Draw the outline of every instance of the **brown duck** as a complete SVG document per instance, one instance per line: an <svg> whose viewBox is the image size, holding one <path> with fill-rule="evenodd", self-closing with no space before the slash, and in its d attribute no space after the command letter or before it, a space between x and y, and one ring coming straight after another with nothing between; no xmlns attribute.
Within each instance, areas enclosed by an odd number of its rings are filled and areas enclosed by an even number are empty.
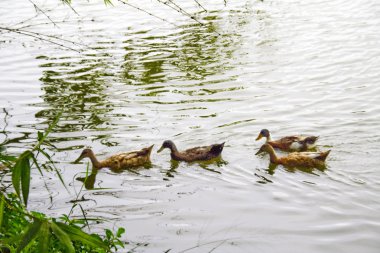
<svg viewBox="0 0 380 253"><path fill-rule="evenodd" d="M280 164L289 167L301 167L314 168L325 167L325 161L331 150L324 152L297 152L291 153L286 156L281 157L277 157L276 153L273 147L268 144L264 144L256 154L264 152L268 153L270 157L270 162L274 164Z"/></svg>
<svg viewBox="0 0 380 253"><path fill-rule="evenodd" d="M319 136L302 136L298 135L292 136L287 136L277 140L272 140L271 137L269 130L265 129L262 129L256 139L256 141L261 139L262 137L266 137L266 143L270 144L272 147L285 151L304 151L309 150L315 147L315 142L317 141L318 137Z"/></svg>
<svg viewBox="0 0 380 253"><path fill-rule="evenodd" d="M163 149L167 148L171 150L171 157L173 160L190 162L199 161L203 161L212 159L218 157L221 153L223 149L224 145L224 143L219 144L215 144L208 146L196 147L182 151L178 151L177 147L176 146L172 141L168 140L167 140L165 141L164 141L161 147L157 152L161 152Z"/></svg>
<svg viewBox="0 0 380 253"><path fill-rule="evenodd" d="M114 155L103 160L102 161L98 161L95 155L91 149L84 149L79 157L75 162L79 162L81 160L86 157L90 159L94 168L98 169L105 168L109 168L112 170L118 170L131 167L135 167L143 165L150 162L150 156L152 149L154 145L137 151L126 152Z"/></svg>

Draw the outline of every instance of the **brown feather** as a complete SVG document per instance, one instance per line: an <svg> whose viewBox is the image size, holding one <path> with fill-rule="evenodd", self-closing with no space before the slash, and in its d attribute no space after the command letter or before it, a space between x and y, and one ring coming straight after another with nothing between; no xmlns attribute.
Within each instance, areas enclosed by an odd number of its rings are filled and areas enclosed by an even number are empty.
<svg viewBox="0 0 380 253"><path fill-rule="evenodd" d="M270 130L264 129L262 130L261 130L259 135L256 140L258 140L262 138L262 137L266 137L266 143L270 144L272 147L285 151L305 151L314 147L314 145L318 138L317 136L304 136L300 135L288 136L275 140L271 140L271 137L269 131Z"/></svg>
<svg viewBox="0 0 380 253"><path fill-rule="evenodd" d="M111 156L101 161L97 160L93 152L89 149L85 149L77 160L78 161L86 157L90 158L93 165L96 169L100 169L106 167L112 170L118 170L130 167L135 167L143 165L146 163L150 162L150 156L153 146L145 148L141 150L122 153Z"/></svg>
<svg viewBox="0 0 380 253"><path fill-rule="evenodd" d="M319 167L325 167L325 161L331 150L324 152L318 152L292 153L286 156L281 157L277 157L276 153L271 145L267 144L264 144L257 153L265 152L269 154L271 163L284 165L290 167L306 167L310 168Z"/></svg>
<svg viewBox="0 0 380 253"><path fill-rule="evenodd" d="M165 148L169 148L171 151L171 157L173 160L191 162L196 161L200 161L209 160L218 157L221 153L223 149L224 145L224 143L219 144L215 144L208 146L196 147L192 148L182 151L178 151L175 145L172 141L165 141L159 151L160 151Z"/></svg>

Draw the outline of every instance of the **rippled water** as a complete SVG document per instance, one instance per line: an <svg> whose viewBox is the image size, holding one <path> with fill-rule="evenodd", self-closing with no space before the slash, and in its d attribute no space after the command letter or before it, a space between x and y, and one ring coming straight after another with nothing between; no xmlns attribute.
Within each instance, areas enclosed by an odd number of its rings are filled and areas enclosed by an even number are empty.
<svg viewBox="0 0 380 253"><path fill-rule="evenodd" d="M26 1L7 1L0 2L0 25L18 28L25 26L35 32L60 36L75 43L60 41L64 45L80 52L3 31L0 35L0 141L10 154L18 154L35 141L37 131L45 129L59 111L64 110L56 131L50 135L52 146L47 148L69 185L70 193L66 192L56 177L47 173L44 179L35 171L33 178L30 208L54 215L67 213L81 186L75 178L85 174L86 164L72 164L84 147L92 147L100 157L119 152L133 150L155 144L151 168L116 173L103 169L96 176L93 190L84 190L85 201L81 202L89 217L100 217L109 220L99 226L110 228L122 226L128 228L124 239L130 242L127 248L139 252L319 252L379 252L380 215L379 184L380 96L380 2L376 1L273 1L242 1L238 3L216 1L212 4L203 3L209 12L204 12L192 1L180 4L188 11L195 14L201 25L155 1L128 1L166 19L167 23L119 3L106 7L101 3L74 2L77 13L62 5L40 3L56 23L55 27ZM261 145L254 140L261 128L269 128L275 137L299 133L320 135L319 148L323 150L331 149L327 169L304 171L268 167L268 157L253 155ZM227 141L221 161L209 164L171 164L168 150L159 154L155 152L165 138L173 140L181 148ZM44 187L45 182L49 187L53 202Z"/></svg>

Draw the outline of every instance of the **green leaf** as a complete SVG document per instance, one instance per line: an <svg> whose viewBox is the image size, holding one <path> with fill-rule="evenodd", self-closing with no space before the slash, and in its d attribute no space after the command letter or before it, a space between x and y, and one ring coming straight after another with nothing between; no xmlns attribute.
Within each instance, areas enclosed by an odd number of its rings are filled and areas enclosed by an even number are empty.
<svg viewBox="0 0 380 253"><path fill-rule="evenodd" d="M42 176L44 176L41 168L37 160L33 154L31 157L33 161L41 175Z"/></svg>
<svg viewBox="0 0 380 253"><path fill-rule="evenodd" d="M17 158L13 156L5 155L0 154L0 160L6 161L10 161L14 162L18 159Z"/></svg>
<svg viewBox="0 0 380 253"><path fill-rule="evenodd" d="M28 151L29 154L25 158L24 164L21 169L21 186L22 194L25 206L27 206L28 199L30 186L30 181L31 177L30 176L31 172L30 161L30 157L34 157L33 153L29 152Z"/></svg>
<svg viewBox="0 0 380 253"><path fill-rule="evenodd" d="M111 239L113 236L113 234L111 230L107 229L105 230L107 239Z"/></svg>
<svg viewBox="0 0 380 253"><path fill-rule="evenodd" d="M39 235L38 253L48 253L49 251L49 234L50 236L49 229L49 223L46 221L45 220L42 224Z"/></svg>
<svg viewBox="0 0 380 253"><path fill-rule="evenodd" d="M0 230L1 232L3 218L4 208L5 201L4 198L5 198L3 194L1 192L0 197Z"/></svg>
<svg viewBox="0 0 380 253"><path fill-rule="evenodd" d="M37 136L38 134L38 141L42 140L43 137L43 133L39 131L38 130Z"/></svg>
<svg viewBox="0 0 380 253"><path fill-rule="evenodd" d="M39 148L39 152L41 152L50 162L50 163L54 164L53 160L52 160L50 155L44 151L44 149Z"/></svg>
<svg viewBox="0 0 380 253"><path fill-rule="evenodd" d="M34 147L32 151L34 151L40 148L41 145L58 122L60 117L61 117L62 113L62 111L60 111L56 116L54 119L54 121L50 124L48 128L40 139L40 137L38 137L38 142ZM70 1L63 0L66 2L68 2L69 5L70 3Z"/></svg>
<svg viewBox="0 0 380 253"><path fill-rule="evenodd" d="M74 247L70 238L68 234L60 228L56 222L52 222L51 225L51 227L53 231L56 236L66 248L68 253L74 253L75 251Z"/></svg>
<svg viewBox="0 0 380 253"><path fill-rule="evenodd" d="M117 233L117 237L120 238L122 234L126 233L125 232L125 228L122 227L118 229Z"/></svg>
<svg viewBox="0 0 380 253"><path fill-rule="evenodd" d="M20 193L21 183L21 175L24 167L28 165L26 164L29 163L29 159L30 151L26 151L22 153L17 160L15 165L12 170L12 183L17 195L21 199Z"/></svg>
<svg viewBox="0 0 380 253"><path fill-rule="evenodd" d="M42 224L40 220L36 219L35 219L33 224L29 225L29 227L27 231L25 232L17 249L16 252L17 253L21 252L29 243L31 243L36 236L40 229L41 225Z"/></svg>
<svg viewBox="0 0 380 253"><path fill-rule="evenodd" d="M57 225L64 231L69 235L72 240L79 241L85 244L95 247L102 248L107 250L109 249L107 245L100 239L84 232L80 229L78 227L70 226L60 222L57 222Z"/></svg>
<svg viewBox="0 0 380 253"><path fill-rule="evenodd" d="M112 5L113 6L112 2L110 1L112 0L104 0L105 5Z"/></svg>

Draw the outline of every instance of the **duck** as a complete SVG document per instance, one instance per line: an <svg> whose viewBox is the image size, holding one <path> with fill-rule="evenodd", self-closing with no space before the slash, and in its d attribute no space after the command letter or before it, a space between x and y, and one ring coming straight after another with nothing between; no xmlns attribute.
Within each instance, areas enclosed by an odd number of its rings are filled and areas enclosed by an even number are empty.
<svg viewBox="0 0 380 253"><path fill-rule="evenodd" d="M272 147L285 151L306 151L315 148L315 143L318 139L320 137L316 136L300 136L302 135L287 136L277 140L272 140L271 137L270 133L268 129L262 129L259 134L255 141L257 141L264 137L266 137L266 143L271 145Z"/></svg>
<svg viewBox="0 0 380 253"><path fill-rule="evenodd" d="M265 152L269 154L270 158L270 162L274 164L280 164L289 167L294 167L315 168L325 168L325 161L331 150L323 152L294 152L282 157L278 157L273 147L269 144L263 144L259 150L255 155Z"/></svg>
<svg viewBox="0 0 380 253"><path fill-rule="evenodd" d="M80 161L85 158L89 158L91 160L92 164L95 169L108 168L112 170L116 170L116 171L121 169L140 166L150 162L150 156L152 149L154 145L137 151L125 152L114 155L107 158L99 162L94 153L91 149L87 148L83 150L81 154L75 162L75 163Z"/></svg>
<svg viewBox="0 0 380 253"><path fill-rule="evenodd" d="M164 149L166 148L170 149L171 153L171 159L178 161L192 162L197 161L203 161L210 160L219 156L221 153L223 149L225 142L219 144L215 144L207 146L196 147L182 151L179 151L173 141L169 140L165 140L162 145L160 149L156 152L159 153Z"/></svg>

